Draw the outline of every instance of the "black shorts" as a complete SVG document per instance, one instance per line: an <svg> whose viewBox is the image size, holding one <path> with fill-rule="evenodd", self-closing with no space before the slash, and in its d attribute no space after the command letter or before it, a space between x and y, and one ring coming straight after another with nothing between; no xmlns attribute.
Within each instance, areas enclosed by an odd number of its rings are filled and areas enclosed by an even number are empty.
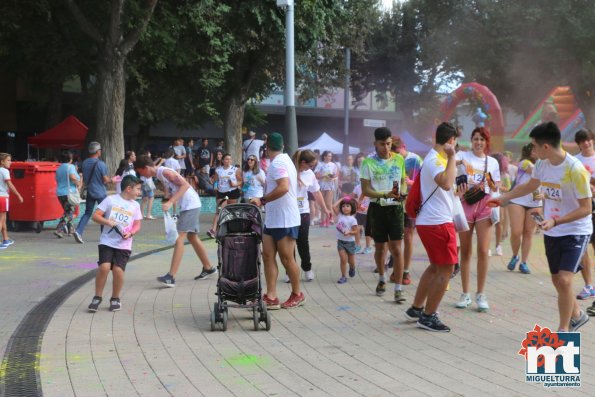
<svg viewBox="0 0 595 397"><path fill-rule="evenodd" d="M375 206L369 205L366 217L364 229L364 235L368 237L372 237L371 230L371 220Z"/></svg>
<svg viewBox="0 0 595 397"><path fill-rule="evenodd" d="M593 244L595 243L595 232L591 235L590 239L590 243ZM594 232L595 230L595 213L593 213L592 216L592 223L594 227Z"/></svg>
<svg viewBox="0 0 595 397"><path fill-rule="evenodd" d="M114 248L106 245L101 244L98 246L99 256L98 265L105 263L111 263L110 270L115 265L119 266L124 271L131 255L131 250L126 250Z"/></svg>
<svg viewBox="0 0 595 397"><path fill-rule="evenodd" d="M375 203L370 203L368 211L368 218L371 228L371 235L375 243L385 243L389 241L403 240L404 234L404 213L403 206L399 205L387 206L381 206ZM373 208L372 215L369 210Z"/></svg>
<svg viewBox="0 0 595 397"><path fill-rule="evenodd" d="M235 189L227 192L221 192L217 191L216 197L218 201L225 198L226 197L228 197L228 199L233 200L239 199L240 195L240 191L239 189Z"/></svg>
<svg viewBox="0 0 595 397"><path fill-rule="evenodd" d="M363 213L356 213L355 217L358 225L361 226L365 226L367 223L367 214Z"/></svg>
<svg viewBox="0 0 595 397"><path fill-rule="evenodd" d="M312 193L311 192L307 192L307 196L309 201L315 201L315 199Z"/></svg>
<svg viewBox="0 0 595 397"><path fill-rule="evenodd" d="M573 235L557 237L553 237L545 235L544 240L545 250L551 275L552 274L558 274L560 270L568 271L576 274L582 268L581 264L583 256L587 248L590 237L589 235Z"/></svg>

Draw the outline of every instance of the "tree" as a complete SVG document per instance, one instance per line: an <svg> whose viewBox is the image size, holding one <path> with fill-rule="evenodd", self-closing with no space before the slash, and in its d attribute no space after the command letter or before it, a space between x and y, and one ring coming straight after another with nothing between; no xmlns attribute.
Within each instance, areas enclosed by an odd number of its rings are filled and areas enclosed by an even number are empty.
<svg viewBox="0 0 595 397"><path fill-rule="evenodd" d="M78 34L78 29L74 28L72 19L65 4L61 1L5 0L0 5L0 62L4 70L16 76L28 86L40 94L43 104L47 103L46 128L52 127L62 120L62 86L65 81L77 75L85 76L91 68L89 60L92 56L88 50L88 41Z"/></svg>
<svg viewBox="0 0 595 397"><path fill-rule="evenodd" d="M468 80L477 80L489 86L502 103L526 114L535 107L536 103L553 87L559 85L570 85L574 92L591 128L595 128L595 103L593 97L595 86L595 53L591 47L595 39L595 14L592 2L587 0L566 0L562 1L546 0L536 2L465 0L464 7L460 8L464 23L458 24L458 31L452 38L451 56L448 62L462 70Z"/></svg>
<svg viewBox="0 0 595 397"><path fill-rule="evenodd" d="M131 0L126 2L126 8L123 0L112 0L108 2L85 1L82 9L75 0L65 0L80 29L91 38L97 48L96 123L96 138L101 144L104 149L108 169L115 170L119 162L124 156L124 145L123 136L126 80L125 67L127 59L145 30L158 0ZM91 20L88 15L92 16Z"/></svg>
<svg viewBox="0 0 595 397"><path fill-rule="evenodd" d="M224 83L219 92L218 99L227 147L232 148L234 159L241 158L241 130L246 102L252 97L265 96L272 91L275 83L284 85L285 33L283 11L277 7L275 0L245 0L240 2L229 0L223 0L230 7L223 30L232 34L233 38L229 59L230 70L225 73ZM296 3L295 12L295 35L296 65L300 65L296 71L296 81L305 95L312 95L326 87L339 86L344 72L343 63L343 48L350 47L354 52L361 49L370 24L377 9L378 0L359 0L336 2L321 0L311 0Z"/></svg>
<svg viewBox="0 0 595 397"><path fill-rule="evenodd" d="M224 74L229 70L228 57L233 37L222 28L229 7L216 0L204 0L200 2L188 0L174 2L163 2L157 7L144 35L129 60L127 69L129 78L128 83L127 118L137 120L139 124L138 147L144 148L150 126L164 120L172 120L181 128L197 127L208 120L219 119L219 114L216 108L217 91L224 82Z"/></svg>
<svg viewBox="0 0 595 397"><path fill-rule="evenodd" d="M381 97L389 93L395 97L398 109L402 111L404 119L403 129L414 131L428 130L427 126L434 120L438 108L437 93L439 86L456 74L457 69L446 62L449 55L446 48L457 19L460 1L450 0L435 1L429 0L411 0L407 2L395 2L390 10L384 12L366 44L366 49L354 62L353 83L356 96L362 96L375 89Z"/></svg>

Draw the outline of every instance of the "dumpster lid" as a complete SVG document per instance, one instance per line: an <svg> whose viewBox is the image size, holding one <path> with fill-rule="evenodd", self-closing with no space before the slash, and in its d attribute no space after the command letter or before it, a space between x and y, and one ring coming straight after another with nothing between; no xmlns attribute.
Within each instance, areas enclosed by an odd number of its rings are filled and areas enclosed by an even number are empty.
<svg viewBox="0 0 595 397"><path fill-rule="evenodd" d="M11 162L11 170L15 169L34 171L32 172L49 171L54 171L59 168L61 164L56 162Z"/></svg>

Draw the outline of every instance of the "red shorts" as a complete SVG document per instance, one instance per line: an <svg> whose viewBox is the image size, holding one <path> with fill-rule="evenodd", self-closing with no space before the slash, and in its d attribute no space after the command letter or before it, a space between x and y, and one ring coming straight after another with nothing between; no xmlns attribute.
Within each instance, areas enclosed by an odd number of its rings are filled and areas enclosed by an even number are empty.
<svg viewBox="0 0 595 397"><path fill-rule="evenodd" d="M8 212L9 210L9 197L0 197L0 213Z"/></svg>
<svg viewBox="0 0 595 397"><path fill-rule="evenodd" d="M427 253L430 263L436 265L453 265L459 262L457 251L457 238L454 223L447 223L438 225L416 225L417 231Z"/></svg>
<svg viewBox="0 0 595 397"><path fill-rule="evenodd" d="M485 219L490 219L491 217L492 207L487 206L487 202L491 199L491 195L487 195L478 202L474 204L470 205L465 202L465 200L462 200L463 207L468 224L469 223L475 223Z"/></svg>

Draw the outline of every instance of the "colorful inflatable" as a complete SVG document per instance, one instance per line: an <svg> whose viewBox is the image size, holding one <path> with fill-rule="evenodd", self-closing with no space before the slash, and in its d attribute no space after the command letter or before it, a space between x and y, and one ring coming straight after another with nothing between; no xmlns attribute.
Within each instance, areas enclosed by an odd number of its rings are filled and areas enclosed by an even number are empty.
<svg viewBox="0 0 595 397"><path fill-rule="evenodd" d="M494 151L502 151L504 148L504 123L502 111L499 102L493 93L485 86L475 83L465 83L448 95L442 103L440 110L440 121L445 121L450 119L457 106L461 101L470 99L482 105L477 109L473 117L475 122L483 124L489 129L492 139L492 147Z"/></svg>

